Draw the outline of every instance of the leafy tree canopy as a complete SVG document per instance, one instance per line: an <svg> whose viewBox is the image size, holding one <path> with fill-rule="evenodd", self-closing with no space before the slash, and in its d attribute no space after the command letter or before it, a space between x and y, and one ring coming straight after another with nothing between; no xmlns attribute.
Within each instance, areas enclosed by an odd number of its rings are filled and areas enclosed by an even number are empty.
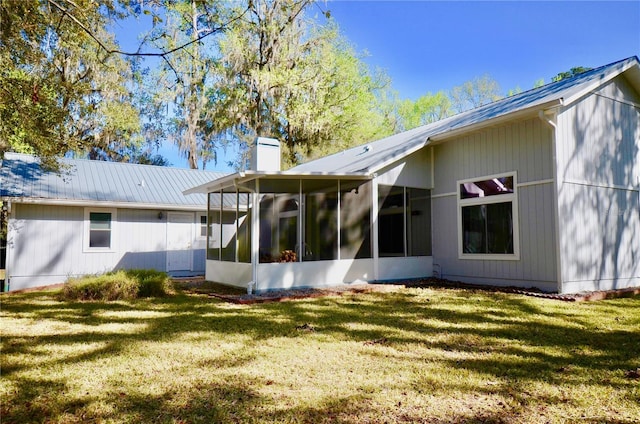
<svg viewBox="0 0 640 424"><path fill-rule="evenodd" d="M210 109L216 111L213 130L231 137L240 142L240 151L246 153L248 144L257 136L271 136L279 139L283 145L285 166L294 165L302 159L326 154L388 134L393 130L377 106L378 92L388 84L388 79L381 73L371 72L334 24L319 25L317 20L310 17L311 0L260 0L248 3L249 12L225 32L219 43L220 58L218 83L210 90ZM244 162L242 156L237 164L241 167Z"/></svg>
<svg viewBox="0 0 640 424"><path fill-rule="evenodd" d="M564 79L571 78L582 73L592 70L593 68L578 66L579 67L574 67L572 68L568 71L558 73L557 75L552 78L553 83L554 82L558 82Z"/></svg>
<svg viewBox="0 0 640 424"><path fill-rule="evenodd" d="M134 149L141 145L139 117L129 87L133 77L130 64L120 56L108 52L95 41L100 39L103 47L116 48L114 37L106 28L120 16L116 4L111 0L97 2L89 0L3 0L0 4L0 152L13 151L34 154L43 158L43 163L56 166L55 157L69 153L86 154L99 151L102 158L115 158L120 149Z"/></svg>

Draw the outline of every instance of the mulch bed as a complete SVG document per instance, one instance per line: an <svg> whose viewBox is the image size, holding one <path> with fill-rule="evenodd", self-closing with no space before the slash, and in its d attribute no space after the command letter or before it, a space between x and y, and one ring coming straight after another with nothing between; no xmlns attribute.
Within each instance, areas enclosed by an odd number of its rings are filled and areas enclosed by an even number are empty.
<svg viewBox="0 0 640 424"><path fill-rule="evenodd" d="M593 301L607 299L625 297L631 297L640 295L640 287L614 290L588 292L584 292L572 294L563 294L544 292L536 288L523 288L511 286L502 286L473 284L434 278L423 279L403 282L406 287L427 287L450 288L459 288L473 290L520 294L535 297L565 301L572 302Z"/></svg>
<svg viewBox="0 0 640 424"><path fill-rule="evenodd" d="M381 292L392 292L406 287L419 288L443 288L520 294L534 297L573 302L592 301L623 297L631 297L640 295L640 288L632 288L626 289L569 294L547 293L535 288L506 287L502 286L472 284L435 278L407 280L382 283L342 285L333 287L313 289L307 288L269 291L250 295L243 290L205 281L203 277L179 281L184 284L187 290L196 293L203 294L235 304L251 304L264 303L349 294Z"/></svg>
<svg viewBox="0 0 640 424"><path fill-rule="evenodd" d="M178 280L184 289L190 292L198 294L202 294L228 302L238 304L251 304L277 302L300 299L315 298L334 295L380 292L389 292L396 291L404 287L400 285L376 284L357 284L345 285L323 288L306 288L279 290L272 290L260 293L247 294L245 290L227 287L221 284L206 282L202 279L198 280L194 280L188 281Z"/></svg>

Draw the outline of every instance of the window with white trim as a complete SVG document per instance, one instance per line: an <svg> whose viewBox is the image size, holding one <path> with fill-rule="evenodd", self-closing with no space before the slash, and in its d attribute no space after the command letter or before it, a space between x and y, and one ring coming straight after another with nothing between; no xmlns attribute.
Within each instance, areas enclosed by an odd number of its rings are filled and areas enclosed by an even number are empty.
<svg viewBox="0 0 640 424"><path fill-rule="evenodd" d="M207 215L205 214L198 214L199 218L199 222L198 233L197 237L201 239L205 239L207 236Z"/></svg>
<svg viewBox="0 0 640 424"><path fill-rule="evenodd" d="M488 176L476 179L458 181L459 256L463 259L484 259L507 260L519 259L519 247L516 178L516 173Z"/></svg>
<svg viewBox="0 0 640 424"><path fill-rule="evenodd" d="M114 224L116 220L116 209L85 209L84 230L84 251L110 251L114 250Z"/></svg>

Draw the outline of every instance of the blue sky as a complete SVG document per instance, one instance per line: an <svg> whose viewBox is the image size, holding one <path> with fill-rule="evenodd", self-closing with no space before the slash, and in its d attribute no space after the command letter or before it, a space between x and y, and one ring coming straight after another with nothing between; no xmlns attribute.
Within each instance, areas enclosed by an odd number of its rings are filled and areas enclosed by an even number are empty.
<svg viewBox="0 0 640 424"><path fill-rule="evenodd" d="M615 2L611 1L548 1L445 2L425 1L334 1L322 6L329 9L345 35L355 44L358 50L368 50L367 63L385 69L392 79L394 87L402 97L415 98L429 91L447 90L483 74L488 74L499 83L504 93L517 86L523 89L531 89L535 81L544 78L547 83L558 73L576 66L596 67L635 55L640 55L640 1Z"/></svg>
<svg viewBox="0 0 640 424"><path fill-rule="evenodd" d="M425 93L446 90L487 73L499 83L503 94L512 88L530 89L539 78L548 83L556 74L576 66L597 67L631 56L640 55L640 1L547 1L498 1L494 2L428 1L368 1L318 2L319 11L328 9L346 37L351 41L359 52L367 51L366 63L384 69L391 78L393 87L401 97L414 99ZM186 160L178 156L175 148L166 145L161 151L176 167L187 167ZM223 157L213 169L229 172Z"/></svg>

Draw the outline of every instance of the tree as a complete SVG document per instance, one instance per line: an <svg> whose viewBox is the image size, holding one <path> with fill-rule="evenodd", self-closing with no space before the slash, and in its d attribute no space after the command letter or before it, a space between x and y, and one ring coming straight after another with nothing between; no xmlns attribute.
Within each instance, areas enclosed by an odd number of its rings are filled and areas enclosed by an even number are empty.
<svg viewBox="0 0 640 424"><path fill-rule="evenodd" d="M556 82L560 81L564 79L571 78L582 73L592 70L593 68L578 66L579 67L574 67L572 68L568 71L558 73L557 75L552 78L552 82Z"/></svg>
<svg viewBox="0 0 640 424"><path fill-rule="evenodd" d="M398 106L398 113L401 124L399 129L406 130L431 123L445 118L451 114L451 101L443 91L440 91L435 94L428 93L413 101L406 99L400 102Z"/></svg>
<svg viewBox="0 0 640 424"><path fill-rule="evenodd" d="M216 111L213 127L218 134L229 134L240 143L240 152L246 152L248 144L258 135L275 137L281 140L286 165L296 164L301 158L334 152L352 144L364 142L390 133L385 117L376 107L376 91L385 87L388 82L381 73L372 74L332 23L322 27L305 15L311 0L259 0L249 3L249 13L225 33L220 42L221 61L219 65L221 77L210 95L211 109Z"/></svg>
<svg viewBox="0 0 640 424"><path fill-rule="evenodd" d="M102 47L117 48L113 37L106 29L119 15L115 4L110 0L99 3L89 0L4 0L0 6L0 155L9 150L42 156L44 164L55 165L55 157L70 152L100 152L109 158L120 148L134 148L140 145L138 113L132 103L132 96L126 86L132 75L129 63L119 56L112 54Z"/></svg>
<svg viewBox="0 0 640 424"><path fill-rule="evenodd" d="M219 77L217 51L214 37L208 37L224 30L233 22L246 13L246 9L228 7L223 3L215 3L204 0L180 0L173 2L168 2L163 5L163 23L157 25L151 33L154 46L169 54L164 55L158 72L151 75L149 90L154 93L151 99L151 122L155 122L154 134L164 139L173 140L187 160L191 169L196 169L201 165L203 169L209 161L216 161L216 150L221 144L219 135L214 130L213 111L208 104L210 91ZM155 20L160 23L161 18Z"/></svg>
<svg viewBox="0 0 640 424"><path fill-rule="evenodd" d="M476 108L500 99L501 97L499 84L488 75L484 75L464 83L463 85L454 87L450 93L452 109L456 114L470 109Z"/></svg>
<svg viewBox="0 0 640 424"><path fill-rule="evenodd" d="M542 78L535 81L533 86L534 90L535 88L539 88L545 85L545 82L543 78Z"/></svg>
<svg viewBox="0 0 640 424"><path fill-rule="evenodd" d="M517 85L514 89L510 89L507 93L506 97L511 97L518 94L522 93L524 91L518 86Z"/></svg>

